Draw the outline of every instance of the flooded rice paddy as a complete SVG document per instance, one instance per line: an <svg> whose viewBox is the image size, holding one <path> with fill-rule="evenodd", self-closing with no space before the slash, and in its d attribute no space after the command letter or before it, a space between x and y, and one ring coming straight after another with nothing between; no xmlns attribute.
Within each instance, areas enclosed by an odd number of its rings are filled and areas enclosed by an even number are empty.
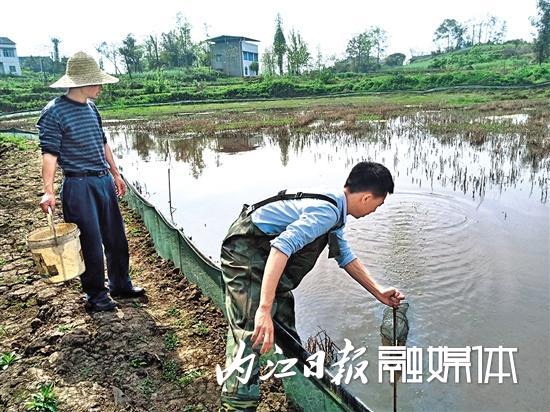
<svg viewBox="0 0 550 412"><path fill-rule="evenodd" d="M357 221L350 217L345 232L350 245L379 283L398 287L407 295L410 330L406 346L423 348L423 382L398 385L399 410L428 411L545 411L550 403L549 385L550 345L549 288L550 266L550 208L548 194L550 159L546 150L550 133L548 119L525 112L505 115L484 114L468 119L453 112L423 112L385 120L356 122L354 127L315 120L298 130L282 128L278 131L168 137L127 126L113 126L108 129L111 144L126 177L205 252L217 262L221 240L244 203L256 202L283 189L306 191L341 188L353 164L368 159L383 163L391 170L396 182L396 191L377 212ZM373 410L392 410L392 386L378 382L378 353L383 307L326 257L321 259L296 292L298 329L303 341L323 328L341 348L346 337L357 347L366 346L368 384L353 381L349 388ZM484 384L478 383L478 358L472 355L472 383L467 383L463 372L459 383L454 383L454 368L449 371L448 383L428 382L428 346L518 348L514 358L518 384L507 378L500 385L495 377ZM505 355L503 372L511 372ZM482 373L488 359L485 354ZM499 367L494 360L493 373Z"/></svg>

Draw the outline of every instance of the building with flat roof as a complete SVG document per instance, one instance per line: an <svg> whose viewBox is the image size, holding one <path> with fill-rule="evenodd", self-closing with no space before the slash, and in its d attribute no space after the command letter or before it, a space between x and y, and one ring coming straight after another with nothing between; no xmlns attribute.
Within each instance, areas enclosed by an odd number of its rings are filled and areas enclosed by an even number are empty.
<svg viewBox="0 0 550 412"><path fill-rule="evenodd" d="M258 75L257 68L259 64L258 53L258 40L252 39L247 37L222 35L217 37L207 39L210 45L211 57L211 66L214 70L218 70L229 76L246 77ZM254 61L257 65L250 66ZM256 66L256 71L252 69Z"/></svg>

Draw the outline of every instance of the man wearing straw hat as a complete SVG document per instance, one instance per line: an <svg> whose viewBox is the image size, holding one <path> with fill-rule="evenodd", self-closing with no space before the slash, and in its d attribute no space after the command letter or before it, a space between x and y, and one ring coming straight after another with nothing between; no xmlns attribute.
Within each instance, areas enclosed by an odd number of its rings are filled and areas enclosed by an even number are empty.
<svg viewBox="0 0 550 412"><path fill-rule="evenodd" d="M81 233L80 238L86 269L81 276L82 286L87 298L87 307L93 311L111 311L116 309L116 304L110 297L136 297L144 295L144 289L133 286L129 276L129 251L122 218L118 205L117 196L123 196L126 190L125 184L115 164L113 155L102 128L101 118L92 100L98 98L103 84L116 83L118 79L100 70L95 60L86 53L78 52L68 60L65 75L49 87L56 88L68 88L67 93L50 101L42 111L37 124L43 158L42 171L44 194L40 202L41 209L46 213L56 205L53 183L57 164L62 169L64 177L60 193L65 221L77 224ZM105 285L103 252L106 256L109 282L109 289Z"/></svg>

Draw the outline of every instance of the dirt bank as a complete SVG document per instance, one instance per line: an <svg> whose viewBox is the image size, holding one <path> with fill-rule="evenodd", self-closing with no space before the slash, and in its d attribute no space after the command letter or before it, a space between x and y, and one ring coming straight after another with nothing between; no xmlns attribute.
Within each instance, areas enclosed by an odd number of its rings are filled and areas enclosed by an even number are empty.
<svg viewBox="0 0 550 412"><path fill-rule="evenodd" d="M131 211L123 209L131 253L131 274L136 283L148 289L148 299L119 301L120 307L116 312L91 314L85 312L79 281L74 280L62 285L49 285L36 274L25 240L29 232L46 224L36 204L41 196L40 157L36 143L0 143L0 190L2 197L0 212L0 356L4 355L5 370L0 365L0 411L23 411L32 395L38 393L41 384L53 383L59 411L215 411L219 398L219 388L215 380L215 364L223 364L224 359L226 324L221 312L171 265L157 256L145 228ZM266 386L260 411L291 411L278 382L271 382ZM61 210L56 210L56 219L61 220Z"/></svg>

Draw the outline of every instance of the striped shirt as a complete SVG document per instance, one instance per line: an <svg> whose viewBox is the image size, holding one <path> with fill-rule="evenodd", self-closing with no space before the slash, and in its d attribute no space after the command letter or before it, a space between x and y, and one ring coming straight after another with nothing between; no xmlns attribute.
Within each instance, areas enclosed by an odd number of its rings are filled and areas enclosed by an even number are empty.
<svg viewBox="0 0 550 412"><path fill-rule="evenodd" d="M110 168L106 162L104 146L107 141L102 128L101 118L93 102L89 100L85 103L76 102L63 95L54 99L48 103L42 111L37 125L42 153L49 153L58 157L58 163L64 172L100 171Z"/></svg>

